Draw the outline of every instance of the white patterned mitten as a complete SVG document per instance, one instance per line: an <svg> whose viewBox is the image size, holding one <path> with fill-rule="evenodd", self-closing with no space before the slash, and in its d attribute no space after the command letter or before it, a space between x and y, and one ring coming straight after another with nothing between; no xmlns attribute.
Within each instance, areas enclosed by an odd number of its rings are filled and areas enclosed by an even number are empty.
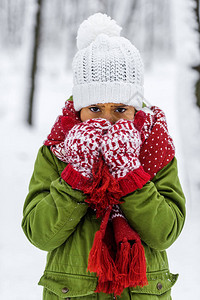
<svg viewBox="0 0 200 300"><path fill-rule="evenodd" d="M100 151L100 143L102 138L102 134L111 126L110 122L104 119L90 119L86 121L76 125L71 129L66 137L65 142L65 150L68 163L70 163L73 168L84 176L87 177L91 177L92 173L93 164L99 159Z"/></svg>
<svg viewBox="0 0 200 300"><path fill-rule="evenodd" d="M106 163L109 167L111 174L116 178L124 177L128 172L138 169L141 165L139 159L140 147L142 143L140 134L138 130L134 127L134 121L121 119L111 126L107 133L103 136L103 140L101 144L101 151Z"/></svg>

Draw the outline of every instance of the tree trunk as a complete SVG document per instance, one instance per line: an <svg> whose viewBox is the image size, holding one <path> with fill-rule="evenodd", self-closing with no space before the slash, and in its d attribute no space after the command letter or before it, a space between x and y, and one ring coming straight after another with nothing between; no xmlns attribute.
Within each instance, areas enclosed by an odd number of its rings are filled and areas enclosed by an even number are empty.
<svg viewBox="0 0 200 300"><path fill-rule="evenodd" d="M155 31L154 33L155 28L154 23L155 19L154 12L155 5L154 7L154 0L150 0L145 2L145 47L144 47L146 54L146 67L149 68L150 68L152 63L154 59L153 55L154 55L155 36Z"/></svg>
<svg viewBox="0 0 200 300"><path fill-rule="evenodd" d="M41 26L42 8L43 0L37 0L37 12L35 18L34 38L33 49L33 53L31 69L31 81L29 99L28 112L28 116L27 121L29 125L32 125L33 123L33 106L34 102L35 82L37 69L37 65L39 48L40 40Z"/></svg>
<svg viewBox="0 0 200 300"><path fill-rule="evenodd" d="M129 11L126 12L125 23L124 21L123 28L124 28L127 30L127 34L129 37L130 33L130 26L132 26L132 24L131 23L134 17L134 14L137 13L136 10L138 4L138 0L135 0L130 3Z"/></svg>
<svg viewBox="0 0 200 300"><path fill-rule="evenodd" d="M200 109L200 64L197 65L192 67L192 68L198 72L198 78L195 84L195 88L196 102L197 105ZM196 4L196 5L194 9L196 22L197 22L197 29L196 29L198 33L199 47L200 50L200 17L199 12L200 14L200 9L199 0L194 0Z"/></svg>

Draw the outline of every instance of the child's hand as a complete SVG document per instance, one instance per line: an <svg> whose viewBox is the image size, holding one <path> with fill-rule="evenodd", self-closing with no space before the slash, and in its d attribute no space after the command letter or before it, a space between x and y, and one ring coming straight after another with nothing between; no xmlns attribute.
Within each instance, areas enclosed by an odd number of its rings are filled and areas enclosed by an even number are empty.
<svg viewBox="0 0 200 300"><path fill-rule="evenodd" d="M90 177L92 172L92 168L95 161L99 160L100 150L100 144L102 136L108 129L111 125L111 123L104 119L91 119L82 123L75 125L69 132L65 140L65 150L68 161L76 171L80 172L84 177Z"/></svg>
<svg viewBox="0 0 200 300"><path fill-rule="evenodd" d="M109 167L110 171L115 178L124 177L128 173L140 167L139 155L140 151L140 147L142 143L140 134L138 130L134 127L134 121L119 119L115 124L111 126L107 133L102 138L103 140L101 144L101 151L106 163Z"/></svg>

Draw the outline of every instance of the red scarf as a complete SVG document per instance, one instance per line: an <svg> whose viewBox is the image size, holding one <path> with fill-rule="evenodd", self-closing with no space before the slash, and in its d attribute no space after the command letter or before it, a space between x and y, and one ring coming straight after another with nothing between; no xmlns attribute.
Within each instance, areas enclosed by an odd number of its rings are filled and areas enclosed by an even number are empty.
<svg viewBox="0 0 200 300"><path fill-rule="evenodd" d="M132 286L134 287L139 286L141 287L148 284L146 274L146 264L144 250L139 235L129 225L127 221L124 217L117 204L120 204L121 197L125 195L117 181L113 178L109 172L108 167L104 164L101 158L98 165L93 168L93 181L85 187L84 191L88 196L86 200L90 207L95 210L97 216L102 218L100 229L96 232L92 248L89 255L88 264L88 271L97 273L98 279L98 285L95 292L113 293L120 296L124 288ZM152 125L145 128L142 132L141 137L143 142L140 153L140 161L143 168L147 175L140 176L139 171L134 180L140 182L142 187L148 180L153 178L157 173L173 159L175 152L173 142L168 132L165 114L156 106L150 108L154 115L148 114L148 118L152 120ZM51 151L62 161L67 162L64 149L64 140L69 130L76 124L80 122L79 113L74 110L72 97L65 103L62 115L58 117L53 127L44 144L51 147ZM137 122L140 122L140 118L144 118L145 113L137 112ZM73 168L70 184L73 188Z"/></svg>

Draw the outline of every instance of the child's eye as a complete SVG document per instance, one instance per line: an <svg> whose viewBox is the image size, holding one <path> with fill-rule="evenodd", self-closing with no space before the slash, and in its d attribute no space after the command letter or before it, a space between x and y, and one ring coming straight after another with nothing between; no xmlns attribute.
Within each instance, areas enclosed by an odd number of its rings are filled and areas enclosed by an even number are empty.
<svg viewBox="0 0 200 300"><path fill-rule="evenodd" d="M116 112L121 113L123 113L128 109L120 107L116 109Z"/></svg>
<svg viewBox="0 0 200 300"><path fill-rule="evenodd" d="M98 107L94 106L95 107L89 107L89 109L93 112L100 112L100 109Z"/></svg>

